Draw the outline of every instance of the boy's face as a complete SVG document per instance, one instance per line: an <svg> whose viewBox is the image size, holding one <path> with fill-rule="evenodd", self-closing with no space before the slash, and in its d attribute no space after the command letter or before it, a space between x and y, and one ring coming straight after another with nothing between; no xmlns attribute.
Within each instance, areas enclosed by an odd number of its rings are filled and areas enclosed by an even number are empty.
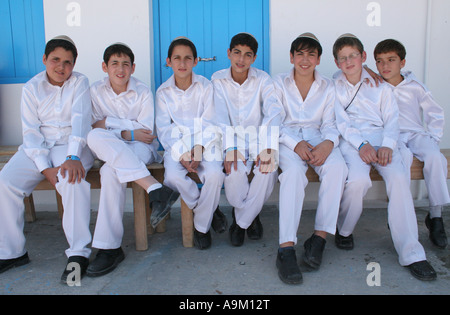
<svg viewBox="0 0 450 315"><path fill-rule="evenodd" d="M49 81L52 85L60 86L61 87L67 79L72 75L73 69L75 65L73 53L70 51L68 51L61 47L58 47L48 55L48 57L44 54L43 58L43 62L46 67L47 76Z"/></svg>
<svg viewBox="0 0 450 315"><path fill-rule="evenodd" d="M303 49L305 50L295 51L294 55L290 54L290 60L292 65L293 63L295 70L296 74L304 76L314 75L315 67L320 64L320 57L317 49L312 50L308 49Z"/></svg>
<svg viewBox="0 0 450 315"><path fill-rule="evenodd" d="M181 45L177 45L173 50L171 58L167 58L166 61L167 65L172 68L173 71L176 78L183 79L190 77L192 74L193 68L198 64L198 58L194 58L192 50L189 46Z"/></svg>
<svg viewBox="0 0 450 315"><path fill-rule="evenodd" d="M102 68L104 72L108 74L111 85L115 91L120 91L122 92L126 90L130 77L134 73L135 69L135 64L132 64L129 56L125 54L119 55L112 55L109 60L107 65L104 61L102 64Z"/></svg>
<svg viewBox="0 0 450 315"><path fill-rule="evenodd" d="M228 57L231 62L231 66L232 70L236 73L245 73L249 70L251 66L256 60L256 56L253 51L249 46L243 45L236 45L232 50L228 49Z"/></svg>
<svg viewBox="0 0 450 315"><path fill-rule="evenodd" d="M354 47L350 46L344 46L338 53L338 57L335 61L337 66L347 77L352 76L356 76L361 74L363 64L366 60L366 52L360 53L359 50Z"/></svg>
<svg viewBox="0 0 450 315"><path fill-rule="evenodd" d="M401 60L397 53L393 52L386 53L381 53L376 56L376 65L378 70L380 74L385 80L389 82L391 80L396 79L401 75L400 71L405 65L406 61L405 59Z"/></svg>

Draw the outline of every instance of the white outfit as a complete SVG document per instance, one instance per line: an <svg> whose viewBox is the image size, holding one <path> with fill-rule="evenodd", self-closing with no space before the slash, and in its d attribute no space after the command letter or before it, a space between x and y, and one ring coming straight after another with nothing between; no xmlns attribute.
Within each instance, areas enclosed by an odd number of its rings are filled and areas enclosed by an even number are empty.
<svg viewBox="0 0 450 315"><path fill-rule="evenodd" d="M400 142L405 145L400 146L401 151L404 158L408 173L410 176L410 167L415 156L424 163L424 176L429 196L430 206L438 206L450 203L450 199L447 184L447 160L440 152L439 144L443 135L444 127L445 123L444 118L444 111L440 105L436 103L432 96L430 91L410 72L402 73L404 80L396 86L387 83L391 88L398 103L399 111Z"/></svg>
<svg viewBox="0 0 450 315"><path fill-rule="evenodd" d="M332 80L322 77L316 70L314 74L315 79L304 101L294 81L294 68L290 72L278 75L274 80L286 113L286 117L281 128L280 143L280 167L283 173L279 176L280 184L279 208L280 212L279 226L280 235L279 240L280 244L291 242L297 243L297 233L300 221L305 193L305 187L309 183L305 175L309 165L299 157L294 151L297 144L303 140L315 146L326 140L334 142L334 148L322 166L312 166L320 177L321 183L319 191L319 201L316 215L315 230L327 232L331 234L335 233L341 198L347 176L347 167L339 148L339 134L335 122L335 89Z"/></svg>
<svg viewBox="0 0 450 315"><path fill-rule="evenodd" d="M165 172L164 184L173 190L178 191L185 202L194 211L194 225L198 232L205 233L209 231L214 213L220 201L220 193L223 183L224 176L222 162L218 160L214 160L210 154L213 150L220 150L219 133L216 134L212 124L214 119L213 90L211 82L202 76L192 73L192 85L185 91L178 88L175 83L175 79L173 75L159 87L156 93L156 122L158 137L165 150L164 158ZM200 191L195 182L187 176L188 172L179 161L182 154L189 152L196 145L201 145L206 149L197 171L203 185ZM208 130L213 131L212 134L206 134Z"/></svg>
<svg viewBox="0 0 450 315"><path fill-rule="evenodd" d="M30 195L37 184L45 178L41 172L48 168L57 167L64 163L68 155L78 155L87 173L93 164L93 157L86 145L86 136L91 127L91 105L88 78L79 73L73 72L70 78L61 87L50 84L45 70L30 80L23 88L21 105L23 137L23 143L17 152L0 173L0 214L2 218L0 222L0 259L10 259L22 256L25 252L25 238L23 234L24 218L24 209L23 198ZM58 182L56 188L61 195L64 209L63 226L70 248L65 251L67 256L80 256L89 257L91 251L87 246L91 240L91 235L89 230L90 212L90 184L83 180L79 183L69 184L67 173L65 180L58 172Z"/></svg>
<svg viewBox="0 0 450 315"><path fill-rule="evenodd" d="M418 239L418 232L416 216L406 171L396 143L399 135L398 122L398 107L392 92L386 84L382 84L379 88L372 87L364 80L368 79L375 87L373 80L367 72L363 69L361 81L354 86L347 81L344 74L340 73L335 80L336 92L336 118L338 129L344 137L340 145L341 151L347 163L349 172L341 203L341 209L338 219L338 232L343 236L349 236L353 231L363 209L363 198L372 184L369 173L371 166L363 162L359 155L358 148L364 140L368 140L373 147L387 147L393 150L392 162L385 167L378 164L373 165L384 179L389 200L388 209L388 221L394 245L399 256L399 263L404 266L426 259L424 250ZM353 103L349 103L356 94Z"/></svg>
<svg viewBox="0 0 450 315"><path fill-rule="evenodd" d="M161 159L157 153L158 143L147 144L137 141L125 141L121 136L121 131L140 129L154 130L154 109L153 96L149 88L142 82L131 76L126 91L117 95L112 89L109 78L95 82L91 87L91 92L93 111L93 122L105 119L106 129L98 128L92 130L88 136L88 144L94 154L105 163L100 170L101 188L97 221L92 246L101 249L115 249L121 246L123 234L123 227L122 220L125 203L126 189L127 183L146 177L150 175L146 165L155 161L160 163Z"/></svg>
<svg viewBox="0 0 450 315"><path fill-rule="evenodd" d="M284 117L284 111L272 80L268 74L261 70L251 67L246 81L241 85L234 81L231 75L231 67L214 73L211 80L214 86L214 103L217 115L217 120L222 132L222 141L224 150L235 147L247 159L247 167L242 162L238 162L238 168L237 173L232 166L231 174L226 175L224 182L226 195L229 202L235 209L236 222L242 229L247 229L260 212L265 201L270 197L277 179L277 169L269 174L262 174L256 166L253 171L254 175L252 182L248 183L248 176L259 153L265 149L274 149L278 155L279 128Z"/></svg>

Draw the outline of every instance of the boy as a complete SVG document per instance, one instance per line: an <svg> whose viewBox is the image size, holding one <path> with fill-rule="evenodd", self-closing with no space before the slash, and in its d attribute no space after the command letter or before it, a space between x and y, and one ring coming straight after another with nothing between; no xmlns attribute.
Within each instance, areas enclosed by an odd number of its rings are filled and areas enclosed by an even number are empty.
<svg viewBox="0 0 450 315"><path fill-rule="evenodd" d="M168 51L167 63L173 70L173 75L158 88L156 95L156 124L159 138L165 150L164 160L165 168L165 184L180 193L185 203L194 211L194 245L201 250L211 247L211 239L210 228L213 221L213 229L217 232L223 232L226 228L225 217L218 207L224 177L221 161L214 161L203 155L204 150L206 155L219 138L214 136L212 140L206 139L205 129L210 126L214 118L213 97L213 88L209 80L193 72L193 68L197 65L198 61L196 48L192 41L184 37L179 37L172 41ZM187 176L188 173L197 173L203 185L200 191L194 180ZM179 133L183 133L182 138L177 137Z"/></svg>
<svg viewBox="0 0 450 315"><path fill-rule="evenodd" d="M10 268L23 265L29 262L28 254L25 248L25 237L23 233L24 221L24 209L23 198L31 193L38 183L46 179L53 185L61 196L64 208L63 227L69 246L66 252L68 263L79 263L82 277L85 274L91 250L87 247L91 240L91 234L89 229L90 213L90 184L85 181L85 175L92 166L94 158L86 144L86 137L91 127L91 104L88 77L73 71L78 54L74 43L68 36L58 36L47 42L43 59L46 70L38 74L24 85L21 103L23 142L18 151L0 173L0 256L0 273ZM69 272L66 267L60 280L66 283Z"/></svg>
<svg viewBox="0 0 450 315"><path fill-rule="evenodd" d="M321 182L314 234L304 244L305 251L303 257L304 262L313 269L318 269L321 263L323 251L325 246L327 233L334 234L336 230L336 224L341 197L347 175L347 167L338 147L340 135L336 127L334 110L335 92L333 82L326 78L322 77L316 69L320 62L322 47L315 35L310 33L304 33L292 42L290 53L290 60L294 67L290 72L279 75L274 79L276 86L280 93L286 116L283 122L280 134L280 167L283 173L279 176L280 184L280 223L280 246L277 258L277 264L281 280L287 283L295 284L301 282L302 276L297 264L294 247L297 242L297 232L299 225L306 186L308 182L305 174L310 164L320 176Z"/></svg>
<svg viewBox="0 0 450 315"><path fill-rule="evenodd" d="M246 229L249 239L260 239L263 234L263 228L258 215L262 209L264 203L269 197L277 180L277 170L278 130L284 115L280 101L276 94L272 79L267 73L251 66L256 60L258 45L256 39L248 33L239 33L232 38L228 54L231 64L230 68L214 73L211 80L214 86L214 100L216 112L223 135L223 148L225 152L224 165L226 176L224 182L226 198L233 207L233 223L229 228L230 239L233 246L241 246L244 241ZM253 171L254 177L250 184L247 176L252 170L253 163L255 167ZM259 140L256 133L258 128L268 131L266 135L260 133ZM275 130L274 135L270 133Z"/></svg>
<svg viewBox="0 0 450 315"><path fill-rule="evenodd" d="M336 118L337 126L343 138L340 144L341 151L348 166L348 177L343 193L335 238L337 247L343 249L353 249L352 233L363 209L363 197L371 186L371 182L369 173L371 166L375 167L384 179L389 200L388 209L388 221L394 245L399 256L399 263L403 266L408 266L412 274L420 280L436 280L436 273L432 267L426 260L425 252L418 240L418 232L414 206L404 165L397 147L397 142L399 134L398 125L398 107L392 92L385 83L376 88L372 78L362 66L366 59L366 54L360 40L351 34L345 34L337 39L333 47L333 53L337 67L342 71L335 79L336 95Z"/></svg>
<svg viewBox="0 0 450 315"><path fill-rule="evenodd" d="M406 48L399 42L392 39L387 39L377 44L374 53L377 68L381 76L386 80L393 91L399 107L399 116L400 140L406 158L405 163L409 174L413 156L424 162L424 173L425 181L429 195L430 209L425 221L429 231L430 241L443 250L447 245L447 238L442 218L442 210L444 205L450 203L450 199L447 184L447 161L440 151L439 146L443 133L445 121L443 108L437 104L428 90L411 72L401 72L405 65Z"/></svg>
<svg viewBox="0 0 450 315"><path fill-rule="evenodd" d="M163 186L152 177L145 164L162 161L157 152L157 142L153 133L154 129L154 114L153 95L145 84L132 76L135 70L134 55L129 47L121 43L117 43L106 48L103 58L102 70L109 75L103 80L95 82L91 87L94 128L88 135L88 144L94 154L105 163L100 170L102 187L100 195L98 215L92 246L99 249L95 259L88 268L87 275L93 277L105 275L115 269L124 258L124 254L121 248L123 233L122 219L123 215L127 182L135 182L148 192L152 210L151 223L154 227L168 214L170 207L178 198L178 194L167 187Z"/></svg>

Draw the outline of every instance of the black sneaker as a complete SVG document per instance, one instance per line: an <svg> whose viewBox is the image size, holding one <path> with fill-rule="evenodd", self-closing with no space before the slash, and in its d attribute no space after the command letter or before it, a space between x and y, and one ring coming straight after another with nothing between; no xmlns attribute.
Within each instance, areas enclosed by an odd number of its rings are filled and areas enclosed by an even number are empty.
<svg viewBox="0 0 450 315"><path fill-rule="evenodd" d="M336 231L335 238L335 243L338 248L346 250L352 250L354 247L354 243L353 236L352 234L346 237L340 235L338 231Z"/></svg>
<svg viewBox="0 0 450 315"><path fill-rule="evenodd" d="M420 261L407 266L410 270L411 274L418 279L424 281L431 281L436 279L437 277L436 273L433 267L425 260L424 261Z"/></svg>
<svg viewBox="0 0 450 315"><path fill-rule="evenodd" d="M223 233L227 230L228 226L228 222L226 216L220 210L218 206L213 215L211 226L216 233Z"/></svg>
<svg viewBox="0 0 450 315"><path fill-rule="evenodd" d="M319 269L320 265L321 265L322 257L326 242L326 240L319 236L313 234L310 238L306 240L304 244L304 248L303 261L309 266L314 269Z"/></svg>
<svg viewBox="0 0 450 315"><path fill-rule="evenodd" d="M258 240L262 238L263 234L263 227L259 217L259 214L253 221L251 225L248 227L247 232L247 236L252 240Z"/></svg>
<svg viewBox="0 0 450 315"><path fill-rule="evenodd" d="M198 249L202 250L207 249L210 247L211 247L211 234L209 230L207 233L202 233L194 229L194 244Z"/></svg>
<svg viewBox="0 0 450 315"><path fill-rule="evenodd" d="M232 212L233 222L231 226L230 225L229 233L231 244L234 246L242 246L244 242L245 234L245 229L242 229L236 222L234 211L234 207Z"/></svg>
<svg viewBox="0 0 450 315"><path fill-rule="evenodd" d="M168 187L163 185L161 188L154 190L149 193L150 205L152 209L151 218L150 217L151 225L155 228L169 213L172 205L173 205L180 195L178 192L174 191Z"/></svg>
<svg viewBox="0 0 450 315"><path fill-rule="evenodd" d="M299 267L297 263L296 254L294 249L283 249L278 251L276 265L278 269L278 273L279 277L284 283L291 284L302 284L302 274Z"/></svg>
<svg viewBox="0 0 450 315"><path fill-rule="evenodd" d="M443 221L444 220L440 217L434 218L431 219L429 214L425 217L425 222L426 226L429 230L429 237L432 243L436 246L441 249L445 249L446 248L448 243Z"/></svg>
<svg viewBox="0 0 450 315"><path fill-rule="evenodd" d="M66 267L61 277L61 282L67 284L68 284L68 276L72 274L77 268L77 267L68 266L73 263L79 264L78 265L80 274L78 279L76 274L74 278L70 279L69 278L69 282L76 284L75 283L75 281L80 280L86 273L89 263L89 259L85 257L81 256L72 256L70 257L69 257L67 262Z"/></svg>
<svg viewBox="0 0 450 315"><path fill-rule="evenodd" d="M87 269L86 275L90 277L97 277L105 275L112 271L124 260L125 256L120 246L118 249L111 249L107 250L101 249L98 252L94 261L90 263Z"/></svg>
<svg viewBox="0 0 450 315"><path fill-rule="evenodd" d="M12 259L0 260L0 274L12 268L22 266L28 264L30 261L28 255L28 253L26 253L22 256L17 258Z"/></svg>

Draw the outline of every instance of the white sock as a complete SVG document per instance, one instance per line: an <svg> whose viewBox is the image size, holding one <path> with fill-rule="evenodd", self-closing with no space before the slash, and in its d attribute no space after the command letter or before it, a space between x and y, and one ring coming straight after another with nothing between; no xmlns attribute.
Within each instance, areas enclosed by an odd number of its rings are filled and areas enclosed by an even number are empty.
<svg viewBox="0 0 450 315"><path fill-rule="evenodd" d="M430 218L437 218L442 216L442 212L443 206L441 205L437 206L430 206L429 215L430 213Z"/></svg>
<svg viewBox="0 0 450 315"><path fill-rule="evenodd" d="M154 190L158 189L162 187L162 184L158 183L152 185L147 189L147 193L149 193Z"/></svg>

